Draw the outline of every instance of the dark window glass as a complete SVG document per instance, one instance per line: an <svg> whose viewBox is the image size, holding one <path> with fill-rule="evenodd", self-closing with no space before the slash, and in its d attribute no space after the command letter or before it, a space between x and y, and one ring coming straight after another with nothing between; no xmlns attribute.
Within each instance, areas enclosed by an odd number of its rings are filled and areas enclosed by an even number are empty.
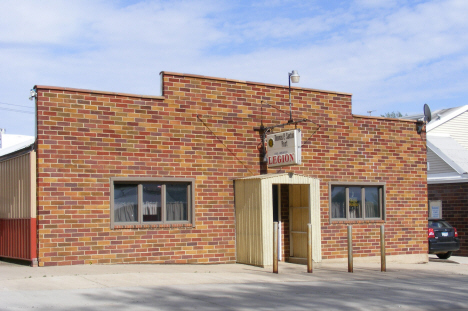
<svg viewBox="0 0 468 311"><path fill-rule="evenodd" d="M349 187L349 217L352 218L362 218L362 204L361 187Z"/></svg>
<svg viewBox="0 0 468 311"><path fill-rule="evenodd" d="M365 187L365 217L368 218L380 218L380 207L379 192L379 188L377 187Z"/></svg>
<svg viewBox="0 0 468 311"><path fill-rule="evenodd" d="M435 221L431 220L429 220L429 227L434 228L452 228L452 226L448 223L446 221L440 220Z"/></svg>
<svg viewBox="0 0 468 311"><path fill-rule="evenodd" d="M166 186L166 219L169 221L184 221L188 220L188 214L187 210L188 206L187 195L188 184L183 184L179 183L175 184L168 183Z"/></svg>
<svg viewBox="0 0 468 311"><path fill-rule="evenodd" d="M193 193L192 195L194 179L174 180L159 180L149 181L145 178L141 178L141 183L136 180L114 180L111 189L113 200L111 205L112 211L111 228L114 228L114 224L144 224L185 223L194 222L193 215ZM192 180L188 182L184 180Z"/></svg>
<svg viewBox="0 0 468 311"><path fill-rule="evenodd" d="M149 183L147 184L143 184L143 208L142 212L143 214L143 222L154 221L161 221L162 217L162 209L161 192L162 184Z"/></svg>
<svg viewBox="0 0 468 311"><path fill-rule="evenodd" d="M332 188L332 218L346 218L346 187L336 186Z"/></svg>
<svg viewBox="0 0 468 311"><path fill-rule="evenodd" d="M136 185L114 184L114 222L134 222L138 221L138 186Z"/></svg>
<svg viewBox="0 0 468 311"><path fill-rule="evenodd" d="M360 185L354 186L340 185L332 186L331 187L331 201L330 206L332 219L339 219L341 218L349 220L372 218L382 219L382 215L384 210L383 194L384 190L384 186L368 186Z"/></svg>

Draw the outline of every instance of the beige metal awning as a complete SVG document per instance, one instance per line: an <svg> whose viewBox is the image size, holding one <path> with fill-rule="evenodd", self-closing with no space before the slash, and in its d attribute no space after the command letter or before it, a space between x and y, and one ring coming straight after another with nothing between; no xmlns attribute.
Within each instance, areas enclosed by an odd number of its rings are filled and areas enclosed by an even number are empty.
<svg viewBox="0 0 468 311"><path fill-rule="evenodd" d="M291 173L282 173L278 174L270 174L247 177L235 180L236 235L236 240L237 262L247 264L259 266L273 265L273 185L303 185L299 189L307 189L308 191L306 198L309 218L307 221L312 224L312 257L315 262L321 262L321 242L320 219L320 183L319 179Z"/></svg>

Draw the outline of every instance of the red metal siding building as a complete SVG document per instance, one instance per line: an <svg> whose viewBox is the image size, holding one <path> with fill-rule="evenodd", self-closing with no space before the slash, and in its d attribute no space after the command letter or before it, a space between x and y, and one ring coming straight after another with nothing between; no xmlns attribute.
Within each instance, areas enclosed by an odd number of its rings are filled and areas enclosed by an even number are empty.
<svg viewBox="0 0 468 311"><path fill-rule="evenodd" d="M0 257L3 257L30 261L33 265L37 265L37 231L36 226L37 222L36 217L36 182L35 178L36 174L36 154L31 146L29 146L13 152L0 158Z"/></svg>

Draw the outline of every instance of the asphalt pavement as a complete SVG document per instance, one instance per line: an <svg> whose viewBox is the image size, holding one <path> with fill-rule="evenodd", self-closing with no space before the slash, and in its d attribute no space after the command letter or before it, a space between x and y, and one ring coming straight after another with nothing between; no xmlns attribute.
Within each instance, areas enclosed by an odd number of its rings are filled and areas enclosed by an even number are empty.
<svg viewBox="0 0 468 311"><path fill-rule="evenodd" d="M130 310L414 310L468 310L468 257L453 256L445 261L431 255L428 263L413 264L387 263L387 272L381 272L379 263L355 263L353 273L347 273L347 263L327 263L315 264L313 273L308 273L305 265L279 263L279 274L273 274L271 267L263 268L239 264L201 265L87 265L34 268L0 261L0 310Z"/></svg>

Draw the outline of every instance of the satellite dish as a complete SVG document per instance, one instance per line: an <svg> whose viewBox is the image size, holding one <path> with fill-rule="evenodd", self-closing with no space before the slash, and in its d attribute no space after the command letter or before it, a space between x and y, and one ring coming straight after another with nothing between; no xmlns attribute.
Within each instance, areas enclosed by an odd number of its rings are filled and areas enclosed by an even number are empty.
<svg viewBox="0 0 468 311"><path fill-rule="evenodd" d="M420 134L422 133L422 131L424 124L429 123L432 119L431 111L428 105L426 104L424 104L424 109L423 107L424 113L424 119L423 123L418 122L417 129L417 133Z"/></svg>
<svg viewBox="0 0 468 311"><path fill-rule="evenodd" d="M424 104L424 121L428 123L429 123L432 119L431 111L428 105L426 104Z"/></svg>

